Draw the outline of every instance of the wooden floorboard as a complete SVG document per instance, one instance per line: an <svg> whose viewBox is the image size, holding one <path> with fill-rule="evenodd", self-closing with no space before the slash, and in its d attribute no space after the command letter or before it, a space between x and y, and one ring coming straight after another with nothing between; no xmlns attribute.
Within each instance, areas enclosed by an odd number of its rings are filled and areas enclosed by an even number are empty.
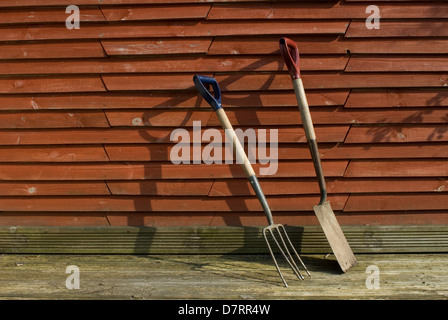
<svg viewBox="0 0 448 320"><path fill-rule="evenodd" d="M358 264L347 273L341 273L333 256L317 255L301 255L311 273L311 277L306 277L304 281L299 280L281 264L289 288L285 288L282 284L269 255L22 255L0 255L0 267L2 271L0 279L0 299L14 300L19 299L115 299L231 299L244 300L273 299L290 300L313 299L359 299L363 300L380 299L448 299L447 254L370 254L357 255ZM76 266L79 271L79 289L68 289L65 282L71 274L66 272L67 266ZM376 284L372 281L372 274L369 268L375 268L379 272Z"/></svg>

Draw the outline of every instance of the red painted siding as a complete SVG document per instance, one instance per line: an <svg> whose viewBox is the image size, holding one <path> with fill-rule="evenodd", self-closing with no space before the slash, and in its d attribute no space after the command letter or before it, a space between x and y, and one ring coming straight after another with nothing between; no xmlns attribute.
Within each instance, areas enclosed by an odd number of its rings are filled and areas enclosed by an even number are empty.
<svg viewBox="0 0 448 320"><path fill-rule="evenodd" d="M175 128L185 128L191 135L193 121L201 121L202 129L220 128L217 117L193 88L193 74L215 76L223 92L223 105L236 128L278 129L279 164L276 174L259 178L278 222L293 225L318 224L311 208L320 198L291 82L278 50L278 39L284 35L296 41L301 53L301 68L326 174L330 201L341 223L347 225L380 224L448 224L448 58L448 5L442 1L300 1L224 0L203 2L199 0L80 0L80 30L65 28L66 7L74 1L56 0L0 0L0 225L90 226L261 225L267 224L260 207L238 164L172 164L169 154L175 143L169 138ZM378 5L381 13L380 29L368 29L365 24L367 5Z"/></svg>

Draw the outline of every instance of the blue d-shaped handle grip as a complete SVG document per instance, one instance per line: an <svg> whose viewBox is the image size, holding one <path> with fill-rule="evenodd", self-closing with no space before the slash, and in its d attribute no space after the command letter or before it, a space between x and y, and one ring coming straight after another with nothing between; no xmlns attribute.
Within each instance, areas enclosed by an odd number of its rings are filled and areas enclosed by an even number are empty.
<svg viewBox="0 0 448 320"><path fill-rule="evenodd" d="M201 95L209 104L215 111L222 108L221 101L221 92L217 82L215 78L206 76L194 75L193 80L197 89ZM214 97L205 86L209 87L211 85L213 88Z"/></svg>

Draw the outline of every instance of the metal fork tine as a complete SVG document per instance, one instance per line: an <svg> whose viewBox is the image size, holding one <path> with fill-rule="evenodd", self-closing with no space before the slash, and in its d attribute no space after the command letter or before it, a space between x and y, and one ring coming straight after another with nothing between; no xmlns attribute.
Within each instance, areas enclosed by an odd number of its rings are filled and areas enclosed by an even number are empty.
<svg viewBox="0 0 448 320"><path fill-rule="evenodd" d="M302 260L300 256L297 252L290 239L286 232L286 230L284 226L283 225L279 225L280 228L282 228L288 242L296 257L309 276L311 276L310 272L309 271L306 266ZM293 261L295 260L291 257L291 258Z"/></svg>
<svg viewBox="0 0 448 320"><path fill-rule="evenodd" d="M291 243L286 231L283 226L284 225L277 225L276 229L282 242L286 252L289 255L286 258L291 268L298 278L302 279L303 280L304 278L299 269L294 259L291 254L291 253L286 244L283 236L281 231L283 228L284 235L288 241L290 243Z"/></svg>
<svg viewBox="0 0 448 320"><path fill-rule="evenodd" d="M304 266L303 262L300 258L293 246L284 226L279 224L273 224L263 229L263 234L270 253L273 259L278 272L282 280L287 288L287 284L282 274L267 236L268 232L272 238L278 249L294 273L299 279L303 280L304 278L297 265L293 256L290 251L287 244L289 244L303 266ZM274 232L274 229L278 234L280 241L280 243L277 238ZM309 274L308 270L304 267L308 274Z"/></svg>
<svg viewBox="0 0 448 320"><path fill-rule="evenodd" d="M274 263L277 270L286 288L287 287L288 287L287 283L284 278L278 264L274 253L272 249L269 241L267 237L266 233L269 229L269 231L273 237L273 235L272 232L269 227L263 229L263 234L267 245L272 258L273 258Z"/></svg>

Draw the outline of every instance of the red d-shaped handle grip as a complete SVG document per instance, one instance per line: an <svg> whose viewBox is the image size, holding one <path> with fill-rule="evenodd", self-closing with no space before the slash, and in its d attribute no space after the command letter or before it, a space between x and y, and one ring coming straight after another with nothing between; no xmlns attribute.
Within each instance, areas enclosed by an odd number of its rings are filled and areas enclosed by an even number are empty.
<svg viewBox="0 0 448 320"><path fill-rule="evenodd" d="M279 40L280 51L283 58L291 76L293 80L300 78L300 66L299 51L297 45L293 40L284 37Z"/></svg>

